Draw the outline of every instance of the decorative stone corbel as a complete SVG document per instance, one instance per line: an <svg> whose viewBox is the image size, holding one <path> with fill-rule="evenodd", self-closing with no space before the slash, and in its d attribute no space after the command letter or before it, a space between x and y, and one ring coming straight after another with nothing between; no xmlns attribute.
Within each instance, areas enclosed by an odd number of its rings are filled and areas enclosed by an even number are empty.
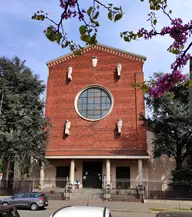
<svg viewBox="0 0 192 217"><path fill-rule="evenodd" d="M68 80L70 80L71 82L72 78L72 70L73 70L72 66L69 66L68 69Z"/></svg>
<svg viewBox="0 0 192 217"><path fill-rule="evenodd" d="M97 65L98 60L96 56L93 56L92 59L92 63L93 67L96 67Z"/></svg>
<svg viewBox="0 0 192 217"><path fill-rule="evenodd" d="M68 120L66 120L65 125L65 135L67 135L67 137L70 133L71 122Z"/></svg>
<svg viewBox="0 0 192 217"><path fill-rule="evenodd" d="M121 63L117 63L117 68L116 66L117 72L117 76L120 77L121 75L122 66Z"/></svg>
<svg viewBox="0 0 192 217"><path fill-rule="evenodd" d="M121 119L120 118L117 120L117 124L118 134L121 134L122 126L123 123Z"/></svg>

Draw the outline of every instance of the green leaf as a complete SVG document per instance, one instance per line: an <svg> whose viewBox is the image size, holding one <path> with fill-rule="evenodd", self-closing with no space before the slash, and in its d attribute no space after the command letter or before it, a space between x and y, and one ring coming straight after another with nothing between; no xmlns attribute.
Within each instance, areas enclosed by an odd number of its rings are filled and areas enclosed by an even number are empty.
<svg viewBox="0 0 192 217"><path fill-rule="evenodd" d="M120 8L116 7L112 8L115 10L120 10Z"/></svg>
<svg viewBox="0 0 192 217"><path fill-rule="evenodd" d="M74 51L74 55L81 55L81 49L76 50Z"/></svg>
<svg viewBox="0 0 192 217"><path fill-rule="evenodd" d="M88 16L90 16L93 9L92 5L87 11Z"/></svg>
<svg viewBox="0 0 192 217"><path fill-rule="evenodd" d="M113 13L110 11L108 14L108 18L111 20L113 20Z"/></svg>
<svg viewBox="0 0 192 217"><path fill-rule="evenodd" d="M65 44L62 44L62 48L65 48L69 46L70 45L70 41L66 41Z"/></svg>
<svg viewBox="0 0 192 217"><path fill-rule="evenodd" d="M128 33L128 32L129 31L125 31L121 33L124 35Z"/></svg>
<svg viewBox="0 0 192 217"><path fill-rule="evenodd" d="M95 15L94 14L93 19L97 19L99 15L99 11L97 11Z"/></svg>
<svg viewBox="0 0 192 217"><path fill-rule="evenodd" d="M90 37L89 35L81 35L81 40L86 41L84 42L89 42L91 38Z"/></svg>
<svg viewBox="0 0 192 217"><path fill-rule="evenodd" d="M49 40L53 42L54 41L56 40L56 35L54 31L53 31L51 27L48 27L46 32L46 36Z"/></svg>
<svg viewBox="0 0 192 217"><path fill-rule="evenodd" d="M92 29L90 29L86 32L90 33L94 30Z"/></svg>
<svg viewBox="0 0 192 217"><path fill-rule="evenodd" d="M83 26L80 26L79 30L81 34L85 34L86 32L87 27L85 25L81 25Z"/></svg>
<svg viewBox="0 0 192 217"><path fill-rule="evenodd" d="M116 21L120 20L123 16L123 14L117 14L115 17L114 21L116 22Z"/></svg>
<svg viewBox="0 0 192 217"><path fill-rule="evenodd" d="M96 27L99 27L99 22L97 20L95 23Z"/></svg>
<svg viewBox="0 0 192 217"><path fill-rule="evenodd" d="M34 16L33 14L32 19L36 19L36 13L34 13Z"/></svg>
<svg viewBox="0 0 192 217"><path fill-rule="evenodd" d="M125 36L124 37L124 41L129 42L130 42L130 41L129 37Z"/></svg>
<svg viewBox="0 0 192 217"><path fill-rule="evenodd" d="M62 34L60 33L59 33L58 32L57 37L56 39L58 44L60 44L60 42L62 38Z"/></svg>
<svg viewBox="0 0 192 217"><path fill-rule="evenodd" d="M155 25L157 24L157 20L155 18L153 21L154 26Z"/></svg>
<svg viewBox="0 0 192 217"><path fill-rule="evenodd" d="M41 21L43 21L45 18L45 16L43 15L41 15L39 16Z"/></svg>
<svg viewBox="0 0 192 217"><path fill-rule="evenodd" d="M97 44L97 40L96 39L97 35L95 33L91 38L90 43L93 44Z"/></svg>
<svg viewBox="0 0 192 217"><path fill-rule="evenodd" d="M170 15L172 12L172 10L169 10Z"/></svg>

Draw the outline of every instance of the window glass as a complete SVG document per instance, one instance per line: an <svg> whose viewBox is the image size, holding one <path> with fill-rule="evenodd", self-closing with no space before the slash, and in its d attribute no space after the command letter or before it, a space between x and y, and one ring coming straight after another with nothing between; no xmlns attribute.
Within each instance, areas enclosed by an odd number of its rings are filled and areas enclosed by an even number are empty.
<svg viewBox="0 0 192 217"><path fill-rule="evenodd" d="M28 198L29 196L29 194L27 193L23 193L25 194L22 194L21 198Z"/></svg>
<svg viewBox="0 0 192 217"><path fill-rule="evenodd" d="M99 119L103 117L110 111L112 103L111 97L110 96L106 91L99 87L91 87L82 92L79 97L77 101L77 108L79 113L84 117L90 119L95 120Z"/></svg>
<svg viewBox="0 0 192 217"><path fill-rule="evenodd" d="M22 193L17 193L19 194L15 194L14 197L15 198L22 198L24 194Z"/></svg>

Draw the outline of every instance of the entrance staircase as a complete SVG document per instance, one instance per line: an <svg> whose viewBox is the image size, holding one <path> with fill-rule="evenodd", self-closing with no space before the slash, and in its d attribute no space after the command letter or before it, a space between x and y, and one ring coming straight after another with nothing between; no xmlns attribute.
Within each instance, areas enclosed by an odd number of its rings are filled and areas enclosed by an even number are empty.
<svg viewBox="0 0 192 217"><path fill-rule="evenodd" d="M86 188L82 188L80 189L74 189L71 195L71 200L79 200L96 201L102 201L103 197L103 193L102 189Z"/></svg>

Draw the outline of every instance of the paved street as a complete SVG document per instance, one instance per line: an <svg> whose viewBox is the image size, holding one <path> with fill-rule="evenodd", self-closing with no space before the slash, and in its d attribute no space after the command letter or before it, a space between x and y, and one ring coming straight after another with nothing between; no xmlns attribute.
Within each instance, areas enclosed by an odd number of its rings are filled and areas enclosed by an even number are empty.
<svg viewBox="0 0 192 217"><path fill-rule="evenodd" d="M20 210L19 211L20 216L23 217L48 217L52 214L54 210L48 209L46 210L36 211ZM149 213L143 213L127 212L112 212L112 216L115 217L153 217L156 215Z"/></svg>
<svg viewBox="0 0 192 217"><path fill-rule="evenodd" d="M111 211L113 217L153 217L156 215L149 213L149 208L152 205L139 203L113 202L96 202L90 201L89 204L91 206L104 206L108 207ZM64 206L75 205L87 205L87 202L83 201L68 201L54 200L50 200L49 202L49 206L44 210L33 211L27 210L19 210L21 217L35 217L33 216L40 217L49 217L53 212L59 208Z"/></svg>
<svg viewBox="0 0 192 217"><path fill-rule="evenodd" d="M190 208L192 204L187 204L183 202L178 204L178 201L174 203L167 202L157 203L148 203L142 204L144 203L130 202L107 202L101 201L103 202L97 201L89 201L89 205L92 206L104 206L108 207L111 211L113 217L153 217L156 215L149 212L151 208L156 209L165 209L169 208L170 209L174 209L178 208L178 205L182 208ZM49 202L49 206L44 210L33 211L27 210L19 210L21 217L35 217L33 216L40 217L49 217L53 212L59 208L64 206L75 205L87 205L87 202L82 200L78 201L70 201L54 200L50 200Z"/></svg>

